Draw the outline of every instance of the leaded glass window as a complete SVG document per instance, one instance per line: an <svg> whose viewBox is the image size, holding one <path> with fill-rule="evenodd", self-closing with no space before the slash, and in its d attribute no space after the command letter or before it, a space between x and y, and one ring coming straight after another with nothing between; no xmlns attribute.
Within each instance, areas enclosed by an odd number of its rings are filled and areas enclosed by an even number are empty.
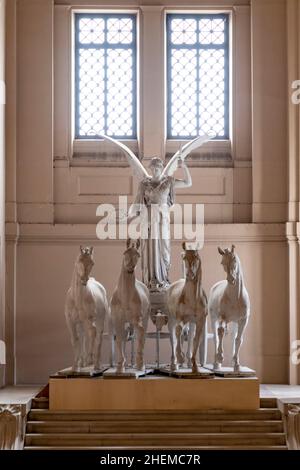
<svg viewBox="0 0 300 470"><path fill-rule="evenodd" d="M75 14L75 137L79 139L94 139L104 134L121 139L136 139L136 126L136 15L122 14Z"/></svg>
<svg viewBox="0 0 300 470"><path fill-rule="evenodd" d="M167 14L167 86L168 92L167 103L167 135L169 139L189 139L213 131L218 139L229 139L229 15L225 14Z"/></svg>

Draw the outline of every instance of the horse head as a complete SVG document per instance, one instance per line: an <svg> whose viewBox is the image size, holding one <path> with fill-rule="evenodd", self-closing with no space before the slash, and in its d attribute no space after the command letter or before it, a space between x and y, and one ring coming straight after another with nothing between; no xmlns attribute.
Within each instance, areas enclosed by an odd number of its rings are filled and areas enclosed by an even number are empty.
<svg viewBox="0 0 300 470"><path fill-rule="evenodd" d="M138 261L140 257L139 249L140 247L140 239L139 239L135 242L128 238L127 241L127 248L124 253L124 267L128 273L132 274L134 271Z"/></svg>
<svg viewBox="0 0 300 470"><path fill-rule="evenodd" d="M86 286L87 282L88 282L90 273L94 265L93 255L93 251L94 249L92 246L88 247L89 246L85 247L80 246L80 253L76 263L77 271L78 274L80 278L81 282L82 285Z"/></svg>
<svg viewBox="0 0 300 470"><path fill-rule="evenodd" d="M182 245L184 252L182 255L185 264L186 278L188 280L198 280L199 276L201 272L201 259L198 251L197 248L193 249L190 249L186 247L186 243L184 241Z"/></svg>
<svg viewBox="0 0 300 470"><path fill-rule="evenodd" d="M222 250L219 246L218 250L222 258L221 264L222 264L224 269L227 274L227 280L229 284L235 285L237 280L239 268L239 264L238 259L234 251L235 247L236 246L232 245L231 250L229 249Z"/></svg>

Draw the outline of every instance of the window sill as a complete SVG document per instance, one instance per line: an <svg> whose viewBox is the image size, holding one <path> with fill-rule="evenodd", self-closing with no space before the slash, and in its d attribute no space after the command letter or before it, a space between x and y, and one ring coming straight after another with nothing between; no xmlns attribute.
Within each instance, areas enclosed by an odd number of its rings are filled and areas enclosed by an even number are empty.
<svg viewBox="0 0 300 470"><path fill-rule="evenodd" d="M231 153L227 152L219 152L210 151L206 152L196 154L196 153L190 155L186 158L186 162L189 167L207 167L230 168L234 166L233 159ZM173 154L167 153L165 158L168 163Z"/></svg>

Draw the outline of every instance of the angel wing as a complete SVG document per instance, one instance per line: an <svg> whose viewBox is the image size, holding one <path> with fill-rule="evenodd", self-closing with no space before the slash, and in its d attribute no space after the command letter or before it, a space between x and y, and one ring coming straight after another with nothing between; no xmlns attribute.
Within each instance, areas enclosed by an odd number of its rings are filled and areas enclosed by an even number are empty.
<svg viewBox="0 0 300 470"><path fill-rule="evenodd" d="M162 177L163 176L171 176L176 170L178 166L178 161L180 157L183 160L187 157L190 152L204 144L206 142L210 140L214 136L210 136L206 134L204 136L200 136L189 142L182 147L175 153L166 166L163 171Z"/></svg>
<svg viewBox="0 0 300 470"><path fill-rule="evenodd" d="M149 178L150 176L140 161L136 156L127 146L120 142L106 135L104 135L100 136L107 140L116 145L123 150L127 159L127 160L131 167L135 176L140 180L144 179L145 177Z"/></svg>

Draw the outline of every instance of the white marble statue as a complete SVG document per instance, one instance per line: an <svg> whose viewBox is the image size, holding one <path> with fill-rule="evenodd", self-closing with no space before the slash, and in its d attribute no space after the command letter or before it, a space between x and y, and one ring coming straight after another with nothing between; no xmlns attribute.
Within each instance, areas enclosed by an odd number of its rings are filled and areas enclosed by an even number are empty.
<svg viewBox="0 0 300 470"><path fill-rule="evenodd" d="M111 300L111 320L113 332L115 333L118 358L117 369L117 373L124 373L126 360L125 355L125 348L128 331L128 326L134 330L137 346L135 362L136 369L141 371L144 370L144 350L145 338L150 310L149 292L147 287L135 277L135 268L140 257L139 249L140 247L140 239L135 242L127 239L127 248L124 253L121 271L118 282Z"/></svg>
<svg viewBox="0 0 300 470"><path fill-rule="evenodd" d="M172 352L171 359L171 370L177 370L179 365L183 366L185 359L182 349L183 329L187 324L189 327L189 332L187 356L187 363L188 367L192 367L192 373L198 373L198 366L196 360L196 355L199 348L200 342L205 333L205 328L207 313L207 298L202 286L202 276L201 259L197 250L191 249L187 249L185 243L183 243L183 258L185 265L185 279L181 279L172 284L167 291L167 302L169 314L168 325L170 336Z"/></svg>
<svg viewBox="0 0 300 470"><path fill-rule="evenodd" d="M245 286L243 276L241 264L239 258L235 252L235 248L233 244L231 250L218 248L219 253L222 257L221 263L227 275L227 280L223 280L215 284L211 289L209 299L208 308L211 319L212 329L214 336L215 350L214 369L220 369L223 362L223 343L224 335L227 329L227 324L231 322L235 322L237 327L235 337L233 349L233 366L235 372L239 372L240 368L239 355L240 347L243 340L243 336L248 320L250 313L250 302L248 293Z"/></svg>
<svg viewBox="0 0 300 470"><path fill-rule="evenodd" d="M152 290L158 290L169 286L170 252L170 218L169 209L174 203L175 189L190 187L192 184L191 176L188 168L185 163L185 159L190 152L199 147L212 137L204 135L189 142L176 152L165 167L161 159L156 157L152 158L150 165L151 176L147 171L141 162L127 146L107 136L102 136L117 145L124 151L128 161L139 181L139 188L134 202L129 211L129 217L133 218L141 215L142 235L142 244L141 248L142 260L142 281ZM183 169L184 179L175 179L173 175L178 166Z"/></svg>
<svg viewBox="0 0 300 470"><path fill-rule="evenodd" d="M105 319L109 312L109 308L107 300L105 288L93 278L89 276L94 264L93 255L93 247L80 247L80 252L76 260L72 278L71 285L67 293L65 307L65 315L67 324L71 337L74 354L74 361L73 370L78 372L84 367L94 365L94 371L101 370L101 349L103 332Z"/></svg>

